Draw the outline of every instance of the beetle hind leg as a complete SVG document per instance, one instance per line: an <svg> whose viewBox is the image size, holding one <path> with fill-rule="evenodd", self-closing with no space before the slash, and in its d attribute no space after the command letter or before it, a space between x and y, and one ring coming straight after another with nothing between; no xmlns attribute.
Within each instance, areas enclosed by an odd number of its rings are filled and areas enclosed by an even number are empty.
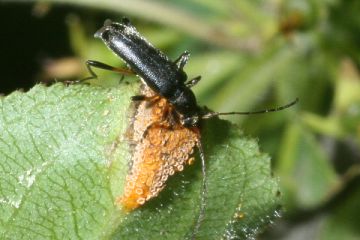
<svg viewBox="0 0 360 240"><path fill-rule="evenodd" d="M87 59L86 64L87 69L91 76L87 77L77 81L74 82L76 83L80 83L89 80L98 78L97 74L94 72L93 68L97 68L99 69L111 71L119 73L123 75L132 75L135 73L130 69L114 67L104 63L98 61L92 60L88 60Z"/></svg>

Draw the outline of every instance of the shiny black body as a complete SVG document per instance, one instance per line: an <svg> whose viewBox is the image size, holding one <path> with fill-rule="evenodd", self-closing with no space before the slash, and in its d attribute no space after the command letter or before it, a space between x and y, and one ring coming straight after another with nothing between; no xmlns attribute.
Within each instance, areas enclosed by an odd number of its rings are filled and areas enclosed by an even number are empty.
<svg viewBox="0 0 360 240"><path fill-rule="evenodd" d="M195 96L190 87L186 85L187 76L182 67L185 65L189 55L185 52L177 61L173 62L167 56L157 49L142 36L138 32L128 19L124 19L121 23L106 21L103 27L95 33L95 37L102 39L107 46L116 54L124 60L134 73L140 76L146 84L149 87L158 94L168 100L173 105L176 112L180 115L180 119L185 126L197 126L200 115L200 109L197 104Z"/></svg>

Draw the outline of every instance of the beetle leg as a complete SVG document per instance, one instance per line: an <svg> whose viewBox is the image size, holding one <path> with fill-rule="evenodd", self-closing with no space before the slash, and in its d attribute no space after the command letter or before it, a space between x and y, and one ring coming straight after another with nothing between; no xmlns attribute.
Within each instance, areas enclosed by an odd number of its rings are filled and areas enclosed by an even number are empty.
<svg viewBox="0 0 360 240"><path fill-rule="evenodd" d="M114 67L98 61L92 60L87 60L86 63L87 69L91 76L85 78L78 81L76 82L81 82L92 79L96 79L97 78L97 74L93 71L93 68L97 68L105 70L107 70L120 73L124 75L131 75L135 73L130 69Z"/></svg>
<svg viewBox="0 0 360 240"><path fill-rule="evenodd" d="M120 73L126 75L131 75L136 74L130 69L114 67L98 61L92 60L87 60L86 63L88 69L91 74L96 76L96 75L93 71L91 67L97 68L105 70L107 70Z"/></svg>
<svg viewBox="0 0 360 240"><path fill-rule="evenodd" d="M152 96L138 95L134 95L136 96L132 96L131 99L133 101L146 101L150 103L151 104L159 100L161 98L157 95Z"/></svg>
<svg viewBox="0 0 360 240"><path fill-rule="evenodd" d="M190 88L197 84L201 79L201 76L198 76L194 78L185 83L186 86Z"/></svg>
<svg viewBox="0 0 360 240"><path fill-rule="evenodd" d="M185 65L187 62L190 56L190 53L187 51L186 51L180 55L174 62L176 65L177 63L178 68L182 70Z"/></svg>
<svg viewBox="0 0 360 240"><path fill-rule="evenodd" d="M132 96L131 99L133 101L143 101L147 100L147 96L143 95L134 95L136 96Z"/></svg>

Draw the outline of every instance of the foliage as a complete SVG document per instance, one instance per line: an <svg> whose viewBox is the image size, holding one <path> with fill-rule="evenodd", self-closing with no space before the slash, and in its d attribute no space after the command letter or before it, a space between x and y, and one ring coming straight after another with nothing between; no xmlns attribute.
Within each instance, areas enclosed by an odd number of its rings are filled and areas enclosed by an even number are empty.
<svg viewBox="0 0 360 240"><path fill-rule="evenodd" d="M122 84L118 87L108 88L81 85L67 86L56 84L51 87L37 86L27 93L16 92L1 100L2 113L0 121L1 136L0 141L0 165L2 173L0 180L1 219L0 233L1 239L54 239L58 238L81 239L183 239L192 235L194 231L194 225L199 215L200 193L202 178L199 158L196 165L188 167L184 172L171 179L166 189L156 198L148 203L144 207L128 213L115 204L115 199L123 193L130 155L129 142L124 140L129 122L130 104L130 96L135 94L139 84ZM260 153L255 141L244 138L237 127L221 120L215 119L207 122L203 129L203 141L205 153L207 157L208 174L205 217L196 236L200 239L218 239L224 236L229 239L241 236L245 238L252 237L275 217L279 202L277 181L270 176L270 158Z"/></svg>
<svg viewBox="0 0 360 240"><path fill-rule="evenodd" d="M360 79L358 69L360 65L359 33L360 25L358 15L360 4L357 0L343 1L339 0L273 1L219 1L197 0L148 1L142 0L102 1L100 5L95 1L51 0L46 3L64 3L104 12L109 19L118 20L123 16L129 16L140 31L155 45L174 59L186 49L193 53L186 69L189 77L201 74L203 79L194 89L200 103L216 111L243 110L255 110L284 104L297 97L301 100L296 107L280 112L259 116L229 117L232 122L240 124L246 135L257 136L262 149L272 155L274 175L279 176L283 199L284 219L262 238L290 238L295 234L312 239L326 239L330 236L342 236L348 239L359 239L358 212L352 210L360 199L356 185L360 171ZM89 17L69 17L68 21L70 40L77 57L83 62L88 59L96 59L112 65L119 65L120 61L107 50L99 40L91 38L91 34L102 24ZM309 236L300 231L303 224L314 227L314 235ZM100 71L101 78L112 78L117 80L118 76ZM282 224L288 227L281 229Z"/></svg>

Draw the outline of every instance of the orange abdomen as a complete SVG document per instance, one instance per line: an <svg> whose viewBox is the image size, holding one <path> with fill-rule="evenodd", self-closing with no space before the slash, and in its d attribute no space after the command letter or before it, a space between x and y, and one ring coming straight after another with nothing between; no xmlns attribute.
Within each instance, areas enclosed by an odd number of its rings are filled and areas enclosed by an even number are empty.
<svg viewBox="0 0 360 240"><path fill-rule="evenodd" d="M140 104L136 113L133 127L136 135L133 140L135 140L135 147L132 158L132 165L126 180L124 194L117 199L117 203L121 205L125 210L130 211L137 208L150 199L157 196L165 186L167 179L176 172L182 171L185 165L191 163L193 159L191 156L194 148L199 140L199 134L198 129L186 128L179 123L174 121L168 114L170 106L166 99L161 98L149 107L146 102Z"/></svg>

